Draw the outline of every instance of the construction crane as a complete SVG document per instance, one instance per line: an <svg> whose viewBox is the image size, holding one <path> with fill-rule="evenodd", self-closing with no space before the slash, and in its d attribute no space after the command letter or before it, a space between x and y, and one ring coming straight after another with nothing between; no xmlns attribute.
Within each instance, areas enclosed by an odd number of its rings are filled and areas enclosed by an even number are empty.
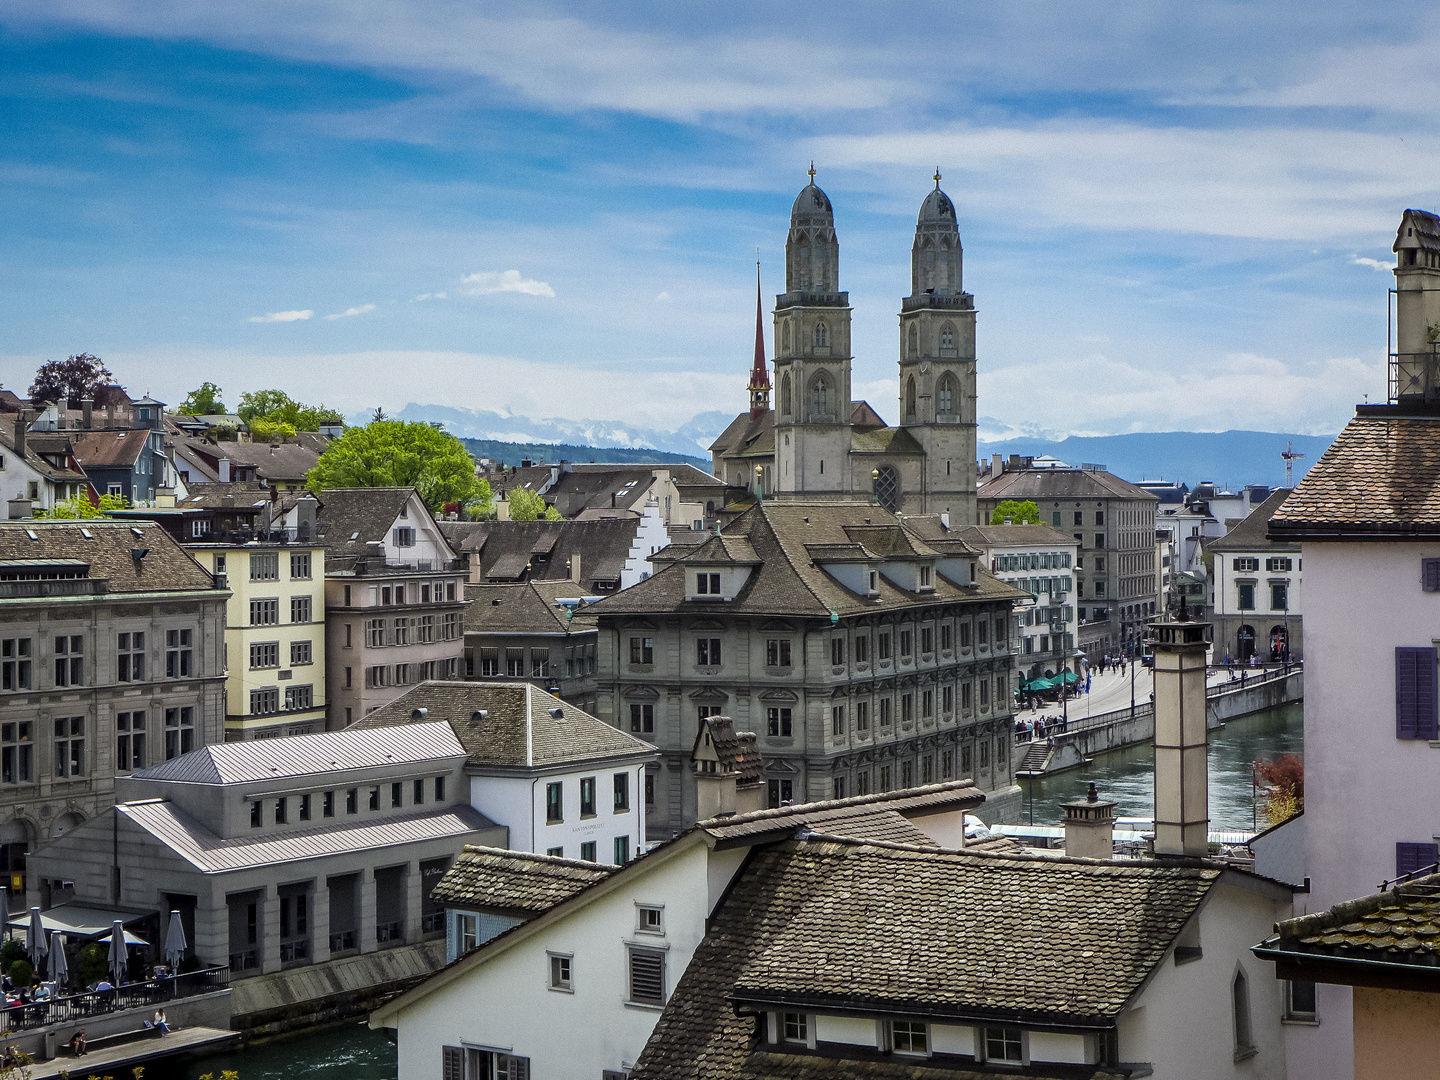
<svg viewBox="0 0 1440 1080"><path fill-rule="evenodd" d="M1298 459L1306 458L1305 454L1293 451L1293 447L1290 441L1287 441L1287 449L1280 454L1285 461L1286 473L1286 489L1293 488L1292 477L1293 462Z"/></svg>

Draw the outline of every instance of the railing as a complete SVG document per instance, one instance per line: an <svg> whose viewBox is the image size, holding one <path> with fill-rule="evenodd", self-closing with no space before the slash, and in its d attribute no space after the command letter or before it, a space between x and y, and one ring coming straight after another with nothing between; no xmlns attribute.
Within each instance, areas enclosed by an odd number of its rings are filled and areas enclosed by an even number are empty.
<svg viewBox="0 0 1440 1080"><path fill-rule="evenodd" d="M376 927L376 941L381 944L403 940L403 925L399 920L385 923L378 923Z"/></svg>
<svg viewBox="0 0 1440 1080"><path fill-rule="evenodd" d="M109 579L70 578L66 579L37 579L0 582L0 599L36 598L70 596L95 596L108 594Z"/></svg>
<svg viewBox="0 0 1440 1080"><path fill-rule="evenodd" d="M229 955L229 965L231 970L236 971L250 970L259 967L258 950L253 948Z"/></svg>
<svg viewBox="0 0 1440 1080"><path fill-rule="evenodd" d="M10 1032L54 1024L64 1024L128 1009L145 1008L172 1001L228 988L230 979L230 967L212 967L167 978L152 979L100 991L90 991L22 1005L9 1006L0 1012L0 1031Z"/></svg>
<svg viewBox="0 0 1440 1080"><path fill-rule="evenodd" d="M258 529L240 527L186 538L187 542L202 543L246 544L253 542L263 544L294 544L315 545L319 541L310 527Z"/></svg>
<svg viewBox="0 0 1440 1080"><path fill-rule="evenodd" d="M353 929L341 932L330 934L329 947L331 953L352 950L356 948L356 933Z"/></svg>
<svg viewBox="0 0 1440 1080"><path fill-rule="evenodd" d="M306 959L309 955L309 938L300 938L288 941L282 941L280 947L280 961L284 963Z"/></svg>
<svg viewBox="0 0 1440 1080"><path fill-rule="evenodd" d="M445 910L423 913L421 921L421 932L427 934L442 931L446 929Z"/></svg>

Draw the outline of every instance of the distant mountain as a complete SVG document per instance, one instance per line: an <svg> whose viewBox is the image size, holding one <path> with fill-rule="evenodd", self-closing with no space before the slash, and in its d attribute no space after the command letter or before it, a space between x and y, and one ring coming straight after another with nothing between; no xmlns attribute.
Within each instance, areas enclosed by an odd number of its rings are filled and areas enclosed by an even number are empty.
<svg viewBox="0 0 1440 1080"><path fill-rule="evenodd" d="M1294 462L1293 480L1296 484L1336 437L1248 431L1228 431L1219 433L1178 431L1100 436L1072 436L1057 440L1028 437L1016 437L977 445L982 462L995 454L1032 456L1051 455L1073 465L1092 463L1103 465L1108 471L1129 481L1160 480L1182 481L1192 486L1208 479L1233 490L1248 484L1284 485L1286 467L1281 455L1288 444L1305 457Z"/></svg>
<svg viewBox="0 0 1440 1080"><path fill-rule="evenodd" d="M485 458L515 467L523 460L553 464L563 460L575 463L613 463L688 464L709 473L711 461L692 456L644 448L595 447L561 443L525 443L463 438L462 442L470 453L478 458Z"/></svg>

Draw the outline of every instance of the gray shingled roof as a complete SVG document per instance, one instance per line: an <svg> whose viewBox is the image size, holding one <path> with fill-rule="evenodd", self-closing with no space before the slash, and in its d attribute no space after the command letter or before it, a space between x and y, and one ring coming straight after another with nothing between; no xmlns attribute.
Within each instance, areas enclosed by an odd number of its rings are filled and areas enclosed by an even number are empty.
<svg viewBox="0 0 1440 1080"><path fill-rule="evenodd" d="M473 766L507 769L546 768L600 759L639 758L659 755L656 748L527 683L495 683L426 681L356 722L350 730L447 720Z"/></svg>
<svg viewBox="0 0 1440 1080"><path fill-rule="evenodd" d="M980 501L1013 499L1022 500L1079 498L1084 499L1124 498L1159 502L1155 494L1108 472L1083 469L1030 469L1003 473L984 482L976 493Z"/></svg>
<svg viewBox="0 0 1440 1080"><path fill-rule="evenodd" d="M467 845L432 891L431 897L442 904L523 916L539 914L614 873L620 867L507 850Z"/></svg>
<svg viewBox="0 0 1440 1080"><path fill-rule="evenodd" d="M548 581L528 581L512 584L465 585L465 599L471 603L465 608L464 623L467 632L485 634L514 633L547 634L587 633L595 631L599 620L586 612L583 606L575 608L571 618L567 621L564 610L556 602L557 598L578 598L588 594L588 590L567 579Z"/></svg>
<svg viewBox="0 0 1440 1080"><path fill-rule="evenodd" d="M339 556L365 556L367 543L385 541L390 528L415 490L412 486L382 488L347 488L325 489L320 496L321 505L317 515L317 531L329 554Z"/></svg>
<svg viewBox="0 0 1440 1080"><path fill-rule="evenodd" d="M1400 884L1389 890L1339 904L1330 909L1289 919L1276 924L1277 934L1255 949L1264 959L1327 960L1388 966L1391 977L1399 979L1411 974L1404 969L1440 980L1440 874L1430 874Z"/></svg>
<svg viewBox="0 0 1440 1080"><path fill-rule="evenodd" d="M0 524L0 560L78 560L89 564L89 578L109 580L109 593L148 593L170 591L210 590L215 581L159 524L144 521L120 522L92 520L69 523L42 521L8 522ZM144 558L135 559L132 550L146 549Z"/></svg>
<svg viewBox="0 0 1440 1080"><path fill-rule="evenodd" d="M735 1002L776 1003L817 1011L833 1008L885 1011L962 1022L988 1019L1107 1027L1144 982L1220 875L1220 868L1197 862L1113 862L926 850L913 847L820 839L777 844L756 852L710 923L710 930L678 984L632 1074L632 1080L774 1076L757 1060L753 1016L740 1014Z"/></svg>
<svg viewBox="0 0 1440 1080"><path fill-rule="evenodd" d="M1035 524L1013 525L968 526L955 530L958 536L974 546L996 546L1019 545L1037 547L1076 546L1074 536L1061 533L1049 526Z"/></svg>
<svg viewBox="0 0 1440 1080"><path fill-rule="evenodd" d="M801 828L827 833L839 830L840 835L856 835L840 827L842 822L864 819L882 811L904 816L907 811L917 816L949 810L978 808L986 799L970 780L956 780L934 784L833 800L827 800L768 809L701 821L697 825L721 843L743 838L752 844L756 837L769 836L776 839L794 835ZM927 836L920 842L933 843Z"/></svg>
<svg viewBox="0 0 1440 1080"><path fill-rule="evenodd" d="M578 554L582 579L574 588L592 592L596 582L618 582L641 521L637 516L576 521L494 522L442 522L440 528L457 552L468 555L472 568L477 557L485 580L562 580L570 576L571 559Z"/></svg>

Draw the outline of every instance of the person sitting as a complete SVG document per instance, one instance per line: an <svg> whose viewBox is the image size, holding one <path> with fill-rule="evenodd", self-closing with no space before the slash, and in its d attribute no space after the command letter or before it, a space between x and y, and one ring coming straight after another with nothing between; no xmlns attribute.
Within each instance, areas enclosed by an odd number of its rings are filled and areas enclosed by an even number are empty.
<svg viewBox="0 0 1440 1080"><path fill-rule="evenodd" d="M87 1053L85 1032L81 1030L73 1035L69 1041L70 1050L74 1056L83 1056Z"/></svg>
<svg viewBox="0 0 1440 1080"><path fill-rule="evenodd" d="M36 1002L49 1000L51 996L51 991L48 983L42 983L35 992L34 999Z"/></svg>
<svg viewBox="0 0 1440 1080"><path fill-rule="evenodd" d="M165 1010L161 1009L157 1009L154 1015L154 1026L159 1032L162 1037L169 1033L168 1023L167 1025Z"/></svg>
<svg viewBox="0 0 1440 1080"><path fill-rule="evenodd" d="M106 978L102 977L102 978L93 989L97 992L104 992L114 990L114 987Z"/></svg>

